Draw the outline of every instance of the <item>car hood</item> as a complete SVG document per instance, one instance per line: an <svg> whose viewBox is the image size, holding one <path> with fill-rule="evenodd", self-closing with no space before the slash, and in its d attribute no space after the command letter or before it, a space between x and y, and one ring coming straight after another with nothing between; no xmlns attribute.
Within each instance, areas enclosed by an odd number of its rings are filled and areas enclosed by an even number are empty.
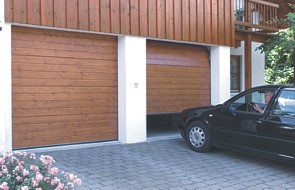
<svg viewBox="0 0 295 190"><path fill-rule="evenodd" d="M218 109L223 106L222 105L222 104L220 105L213 106L199 107L194 107L183 110L181 114L181 120L183 120L183 121L187 119L187 118L194 117L198 115L202 115L205 112Z"/></svg>
<svg viewBox="0 0 295 190"><path fill-rule="evenodd" d="M208 110L220 108L222 105L223 104L219 104L219 105L212 106L214 105L210 106L198 107L194 107L188 108L182 111L182 113L190 112L198 110L199 111L203 110L204 111L208 111Z"/></svg>

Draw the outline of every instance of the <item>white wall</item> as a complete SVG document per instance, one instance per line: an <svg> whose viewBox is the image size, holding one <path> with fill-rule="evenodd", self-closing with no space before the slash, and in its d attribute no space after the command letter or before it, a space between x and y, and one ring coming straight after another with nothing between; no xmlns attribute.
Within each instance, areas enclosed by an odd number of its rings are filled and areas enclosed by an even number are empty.
<svg viewBox="0 0 295 190"><path fill-rule="evenodd" d="M133 143L146 141L146 39L139 37L121 36L118 40L118 115L119 141L123 143Z"/></svg>
<svg viewBox="0 0 295 190"><path fill-rule="evenodd" d="M259 47L261 44L262 43L252 42L252 85L253 87L256 86L264 85L265 83L265 54L260 52L259 50L255 51L257 47Z"/></svg>
<svg viewBox="0 0 295 190"><path fill-rule="evenodd" d="M230 47L220 46L213 46L212 45L210 54L211 56L211 104L214 105L220 104L224 102L230 98Z"/></svg>
<svg viewBox="0 0 295 190"><path fill-rule="evenodd" d="M12 98L12 94L11 87L12 89L11 72L11 25L4 22L4 0L0 0L0 26L2 29L0 32L0 56L1 60L0 65L0 118L0 152L5 151L11 151L12 149L12 101L11 96Z"/></svg>

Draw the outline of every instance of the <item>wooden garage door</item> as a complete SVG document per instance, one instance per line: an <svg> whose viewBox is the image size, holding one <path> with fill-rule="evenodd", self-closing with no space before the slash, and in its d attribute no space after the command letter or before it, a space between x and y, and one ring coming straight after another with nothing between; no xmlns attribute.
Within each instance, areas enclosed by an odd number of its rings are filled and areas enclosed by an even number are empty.
<svg viewBox="0 0 295 190"><path fill-rule="evenodd" d="M12 34L12 81L13 85L12 89L13 93L13 128L12 132L13 142L13 148L29 147L106 140L117 139L117 37L40 29L34 29L22 27L13 27Z"/></svg>
<svg viewBox="0 0 295 190"><path fill-rule="evenodd" d="M208 51L205 47L192 45L163 42L148 41L147 44L147 113L160 113L179 112L185 108L195 106L205 106L210 105L210 68L208 56Z"/></svg>

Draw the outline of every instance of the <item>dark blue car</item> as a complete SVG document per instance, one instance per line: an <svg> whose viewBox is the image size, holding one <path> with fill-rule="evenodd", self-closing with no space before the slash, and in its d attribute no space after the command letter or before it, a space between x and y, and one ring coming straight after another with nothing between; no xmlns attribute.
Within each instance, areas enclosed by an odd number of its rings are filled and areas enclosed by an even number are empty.
<svg viewBox="0 0 295 190"><path fill-rule="evenodd" d="M193 150L199 152L206 152L210 151L212 147L227 149L251 154L277 160L285 161L289 163L295 164L295 86L288 86L269 85L252 88L246 91L242 92L220 105L207 107L191 108L183 110L181 114L180 120L178 125L182 136Z"/></svg>

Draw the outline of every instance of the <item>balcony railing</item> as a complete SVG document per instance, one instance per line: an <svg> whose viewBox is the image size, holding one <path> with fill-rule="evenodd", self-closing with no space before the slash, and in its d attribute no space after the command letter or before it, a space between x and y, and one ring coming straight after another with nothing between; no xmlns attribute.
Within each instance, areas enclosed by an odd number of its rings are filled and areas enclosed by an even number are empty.
<svg viewBox="0 0 295 190"><path fill-rule="evenodd" d="M259 31L262 32L274 32L278 31L278 25L277 27L278 22L277 13L279 6L278 4L271 3L266 1L258 0L236 0L235 3L235 25L236 29L245 30L255 32Z"/></svg>

